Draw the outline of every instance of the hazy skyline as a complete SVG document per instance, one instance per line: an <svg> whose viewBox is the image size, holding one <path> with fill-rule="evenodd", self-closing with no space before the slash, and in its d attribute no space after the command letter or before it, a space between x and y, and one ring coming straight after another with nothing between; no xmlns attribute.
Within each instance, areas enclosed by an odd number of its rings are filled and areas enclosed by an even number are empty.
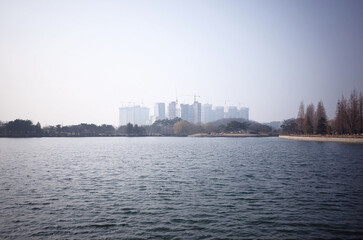
<svg viewBox="0 0 363 240"><path fill-rule="evenodd" d="M296 117L300 101L317 104L319 100L323 100L329 119L334 116L337 101L343 93L347 98L354 87L358 92L363 90L363 1L12 1L0 1L0 121L8 121L20 118L38 121L44 125L53 124L102 123L118 125L118 108L125 102L143 103L152 109L155 102L169 102L175 100L177 94L180 100L191 104L193 97L183 96L197 94L200 102L216 105L237 105L249 107L251 120L266 122Z"/></svg>

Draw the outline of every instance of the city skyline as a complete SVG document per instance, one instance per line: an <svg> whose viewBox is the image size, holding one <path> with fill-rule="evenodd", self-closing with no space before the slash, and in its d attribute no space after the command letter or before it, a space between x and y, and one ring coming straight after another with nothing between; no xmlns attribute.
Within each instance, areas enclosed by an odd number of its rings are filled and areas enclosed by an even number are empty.
<svg viewBox="0 0 363 240"><path fill-rule="evenodd" d="M0 0L0 120L5 122L18 118L38 121L46 125L88 123L118 125L117 108L125 101L141 103L153 110L154 102L169 102L177 98L181 102L193 103L193 95L198 94L197 101L219 105L248 106L251 110L249 118L259 122L281 121L295 116L301 100L308 104L323 100L329 120L333 118L338 98L343 94L347 96L352 89L363 91L363 21L363 2L354 0L308 1L263 0L259 1L102 1L50 1Z"/></svg>
<svg viewBox="0 0 363 240"><path fill-rule="evenodd" d="M144 106L129 102L126 105L119 107L119 122L118 126L123 126L128 124L128 123L140 125L152 125L155 121L167 119L171 120L175 118L180 118L191 123L198 124L211 122L227 118L241 118L249 120L249 107L225 106L214 106L208 103L205 104L198 102L195 97L193 104L181 103L179 104L177 100L167 103L159 102L154 104L154 111L150 113L150 108Z"/></svg>

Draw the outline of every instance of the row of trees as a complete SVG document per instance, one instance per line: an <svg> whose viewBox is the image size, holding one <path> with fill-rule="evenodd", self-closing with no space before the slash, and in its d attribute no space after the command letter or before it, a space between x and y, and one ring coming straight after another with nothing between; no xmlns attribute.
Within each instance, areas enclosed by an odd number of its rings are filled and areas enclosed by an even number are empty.
<svg viewBox="0 0 363 240"><path fill-rule="evenodd" d="M304 104L302 101L300 104L298 114L296 121L296 127L297 133L302 134L325 134L329 131L328 126L328 121L326 113L325 108L322 101L319 101L316 110L314 104L309 104L306 108L306 112L305 109Z"/></svg>
<svg viewBox="0 0 363 240"><path fill-rule="evenodd" d="M124 127L122 126L118 128L117 132L122 133L124 133L129 136L136 136L145 135L146 133L145 129L144 127L140 127L136 124L134 125L130 123L129 123Z"/></svg>
<svg viewBox="0 0 363 240"><path fill-rule="evenodd" d="M136 125L129 124L125 126L120 126L116 131L120 134L124 134L129 136L148 135L179 136L185 136L198 133L210 133L214 132L219 133L240 133L244 132L255 133L268 133L272 132L271 127L255 122L242 119L225 119L205 124L195 124L185 121L180 118L176 118L172 119L167 119L159 120L155 121L152 125L148 126L144 126L140 127Z"/></svg>
<svg viewBox="0 0 363 240"><path fill-rule="evenodd" d="M111 125L106 125L106 124L98 126L94 124L87 124L83 123L78 125L64 126L59 125L53 126L49 126L42 128L39 122L36 124L29 120L16 119L16 120L5 123L0 123L0 136L11 137L52 137L57 136L61 137L66 136L101 136L110 135L114 134L116 129Z"/></svg>
<svg viewBox="0 0 363 240"><path fill-rule="evenodd" d="M5 123L0 123L0 136L7 137L58 137L79 136L83 137L92 136L137 136L154 135L173 136L171 135L184 136L199 133L246 133L269 133L273 131L269 126L255 122L242 119L223 119L206 124L195 124L185 121L180 118L170 119L172 120L167 119L155 121L151 126L141 126L130 124L116 128L111 125L99 125L82 123L77 125L63 126L59 124L55 126L49 126L42 128L39 123L34 125L31 120L23 120L19 119Z"/></svg>
<svg viewBox="0 0 363 240"><path fill-rule="evenodd" d="M348 100L343 96L338 100L336 114L333 126L336 132L340 134L363 134L363 97L361 91L359 94L354 90L353 90Z"/></svg>
<svg viewBox="0 0 363 240"><path fill-rule="evenodd" d="M187 135L199 133L252 133L256 134L263 133L272 133L272 128L266 125L262 124L252 121L248 121L244 119L240 119L223 119L213 122L205 124L193 124L186 121L182 121L175 123L173 129L175 135Z"/></svg>
<svg viewBox="0 0 363 240"><path fill-rule="evenodd" d="M39 122L38 123L34 125L32 121L28 120L26 120L16 119L16 120L8 122L9 123L1 123L0 126L0 137L1 135L10 136L41 136L42 134L42 130L41 126Z"/></svg>
<svg viewBox="0 0 363 240"><path fill-rule="evenodd" d="M343 96L338 100L335 118L329 121L322 101L318 102L316 110L314 104L309 104L306 108L306 110L303 102L300 103L298 114L296 118L289 119L284 121L281 127L283 133L290 134L318 134L322 135L329 134L363 134L363 100L362 93L358 94L356 90L353 90L348 100Z"/></svg>
<svg viewBox="0 0 363 240"><path fill-rule="evenodd" d="M82 124L66 126L62 126L59 124L55 126L48 126L43 128L42 131L42 135L45 136L54 137L61 136L59 137L68 136L105 136L110 135L114 133L115 129L112 125L105 125L107 124L99 125L82 123Z"/></svg>

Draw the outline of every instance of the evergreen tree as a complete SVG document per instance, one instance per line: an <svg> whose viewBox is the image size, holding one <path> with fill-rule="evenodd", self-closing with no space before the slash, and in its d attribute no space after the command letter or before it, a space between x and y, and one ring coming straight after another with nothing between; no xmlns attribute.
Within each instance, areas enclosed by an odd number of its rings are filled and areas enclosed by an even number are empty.
<svg viewBox="0 0 363 240"><path fill-rule="evenodd" d="M304 123L303 127L305 135L306 134L313 134L314 128L313 129L314 113L314 106L313 104L309 104L306 110L305 118L304 119Z"/></svg>
<svg viewBox="0 0 363 240"><path fill-rule="evenodd" d="M326 118L322 117L321 117L318 122L317 129L317 133L320 134L324 135L327 134L327 122Z"/></svg>
<svg viewBox="0 0 363 240"><path fill-rule="evenodd" d="M315 122L314 126L316 134L326 134L327 130L327 118L325 109L322 101L319 101L315 114L314 122Z"/></svg>

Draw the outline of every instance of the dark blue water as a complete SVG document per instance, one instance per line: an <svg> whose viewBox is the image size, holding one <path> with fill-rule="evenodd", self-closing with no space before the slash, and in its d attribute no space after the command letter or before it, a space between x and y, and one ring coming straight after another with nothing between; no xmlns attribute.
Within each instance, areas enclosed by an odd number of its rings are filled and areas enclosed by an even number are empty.
<svg viewBox="0 0 363 240"><path fill-rule="evenodd" d="M276 138L45 138L35 139L0 139L0 239L232 239L255 238L271 239L344 238L363 238L363 145L289 141Z"/></svg>

